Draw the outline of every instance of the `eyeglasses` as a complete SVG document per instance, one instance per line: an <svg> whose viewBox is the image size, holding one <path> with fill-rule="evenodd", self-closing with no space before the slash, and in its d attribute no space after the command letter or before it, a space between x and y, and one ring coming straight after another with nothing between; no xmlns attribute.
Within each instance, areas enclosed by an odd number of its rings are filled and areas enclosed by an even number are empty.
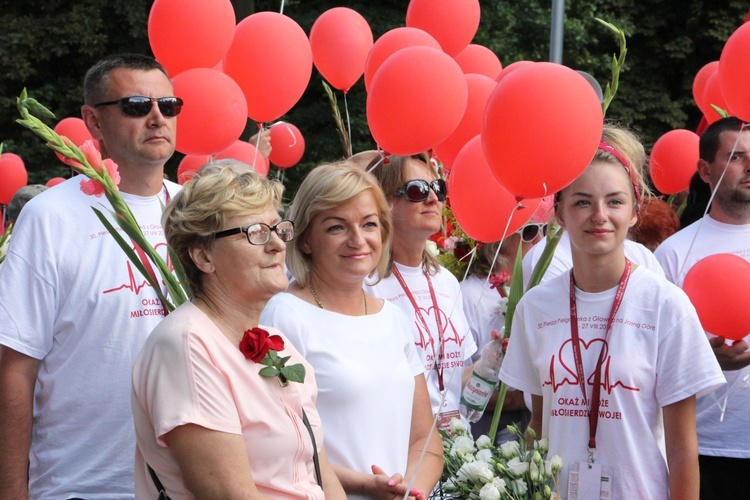
<svg viewBox="0 0 750 500"><path fill-rule="evenodd" d="M236 228L221 231L214 234L214 238L216 239L240 233L245 233L248 241L251 245L264 245L270 241L271 233L275 232L282 241L287 242L291 241L294 237L294 223L290 220L280 220L277 224L270 226L264 223L256 223Z"/></svg>
<svg viewBox="0 0 750 500"><path fill-rule="evenodd" d="M547 224L539 223L532 223L524 226L518 233L521 234L522 241L526 243L531 242L536 239L541 231L542 236L547 236Z"/></svg>
<svg viewBox="0 0 750 500"><path fill-rule="evenodd" d="M430 188L434 191L439 201L446 201L447 187L444 179L436 179L430 182L420 179L415 179L406 182L403 187L396 190L395 195L397 197L406 196L407 200L414 202L422 202L428 199Z"/></svg>
<svg viewBox="0 0 750 500"><path fill-rule="evenodd" d="M133 117L143 117L148 115L151 111L153 107L153 102L156 102L162 115L166 117L176 117L180 112L183 105L183 100L178 97L163 97L157 98L141 96L129 96L113 101L103 102L93 105L94 108L101 106L115 105L119 104L122 111L125 115Z"/></svg>

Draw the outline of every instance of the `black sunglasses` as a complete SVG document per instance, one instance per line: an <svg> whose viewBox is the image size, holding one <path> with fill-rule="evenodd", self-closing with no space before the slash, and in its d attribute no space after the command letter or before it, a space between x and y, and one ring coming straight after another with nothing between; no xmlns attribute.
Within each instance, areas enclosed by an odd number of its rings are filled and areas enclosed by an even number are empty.
<svg viewBox="0 0 750 500"><path fill-rule="evenodd" d="M520 231L522 241L526 243L531 242L536 238L541 231L543 236L547 236L547 224L539 223L526 224Z"/></svg>
<svg viewBox="0 0 750 500"><path fill-rule="evenodd" d="M214 234L214 238L216 239L244 232L249 243L253 245L264 245L270 241L271 233L275 232L283 242L290 242L294 236L294 223L290 220L280 220L277 224L270 226L264 223L256 223L236 228L221 231Z"/></svg>
<svg viewBox="0 0 750 500"><path fill-rule="evenodd" d="M404 186L396 190L395 195L397 197L406 196L407 200L414 202L422 202L428 199L430 188L434 191L439 201L445 201L447 194L447 187L444 179L436 179L430 182L420 179L416 179L405 182Z"/></svg>
<svg viewBox="0 0 750 500"><path fill-rule="evenodd" d="M176 97L163 97L157 98L141 96L129 96L113 101L103 102L93 105L94 108L101 106L115 105L119 104L122 111L125 115L133 117L143 117L148 115L151 111L153 107L153 102L156 102L162 115L166 117L175 117L181 112L181 108L183 104L183 99Z"/></svg>

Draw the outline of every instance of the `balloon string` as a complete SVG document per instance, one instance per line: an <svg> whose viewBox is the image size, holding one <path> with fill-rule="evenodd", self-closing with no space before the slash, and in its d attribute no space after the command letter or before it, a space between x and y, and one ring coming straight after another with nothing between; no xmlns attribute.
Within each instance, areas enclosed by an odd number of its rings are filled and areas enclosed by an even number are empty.
<svg viewBox="0 0 750 500"><path fill-rule="evenodd" d="M737 137L723 170L712 192L707 204L702 218L698 221L698 225L684 258L681 263L676 277L677 283L681 282L683 278L682 274L690 254L700 232L703 223L709 211L712 202L715 196L729 166L731 159L734 155L741 137L741 134L737 134ZM743 123L740 132L749 125L747 123Z"/></svg>
<svg viewBox="0 0 750 500"><path fill-rule="evenodd" d="M353 153L352 148L352 143L351 128L350 117L348 107L347 92L343 92L344 100L344 104L347 126L347 130L348 136L347 140L348 144L347 143L348 149L348 156L351 157Z"/></svg>
<svg viewBox="0 0 750 500"><path fill-rule="evenodd" d="M262 134L265 129L264 127L264 123L259 123L258 126L259 132L258 130L255 147L255 151L253 157L252 171L256 172L256 166L257 164L261 138Z"/></svg>

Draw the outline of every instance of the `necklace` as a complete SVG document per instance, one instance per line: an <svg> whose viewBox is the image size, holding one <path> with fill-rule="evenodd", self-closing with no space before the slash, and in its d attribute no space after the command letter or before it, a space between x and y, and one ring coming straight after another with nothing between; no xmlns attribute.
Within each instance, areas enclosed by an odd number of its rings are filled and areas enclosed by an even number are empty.
<svg viewBox="0 0 750 500"><path fill-rule="evenodd" d="M308 279L309 288L313 297L320 309L325 309L318 295L311 279ZM368 306L367 295L363 288L362 291L364 302L365 315L368 315Z"/></svg>

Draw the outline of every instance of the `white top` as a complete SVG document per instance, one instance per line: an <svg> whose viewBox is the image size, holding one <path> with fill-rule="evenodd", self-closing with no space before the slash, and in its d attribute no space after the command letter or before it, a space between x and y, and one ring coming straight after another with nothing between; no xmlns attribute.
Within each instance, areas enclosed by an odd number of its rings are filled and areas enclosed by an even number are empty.
<svg viewBox="0 0 750 500"><path fill-rule="evenodd" d="M613 469L612 500L668 499L668 474L664 446L662 407L714 389L724 383L724 379L702 330L695 311L683 291L643 267L637 267L632 273L608 339L604 341L604 333L617 287L600 293L587 293L576 289L579 332L588 399L591 395L594 368L601 349L608 349L602 372L600 417L598 422L596 462ZM561 498L566 498L568 475L571 465L587 460L589 435L588 402L584 404L574 362L570 327L569 272L528 291L522 298L515 312L509 348L500 372L501 379L510 385L544 398L542 435L549 438L549 455L559 454L563 459L560 487Z"/></svg>
<svg viewBox="0 0 750 500"><path fill-rule="evenodd" d="M540 282L541 283L569 271L573 266L570 238L568 233L564 230L548 268ZM660 276L664 276L664 272L652 251L643 245L625 238L624 242L625 256L634 263L651 270ZM543 252L547 242L547 238L543 238L529 250L524 257L522 264L524 289L526 289L532 273Z"/></svg>
<svg viewBox="0 0 750 500"><path fill-rule="evenodd" d="M322 427L315 406L317 390L313 370L281 332L260 325L272 335L280 335L286 344L278 356L291 356L287 365L302 363L306 369L305 383L290 382L283 388L277 378L262 377L258 372L265 366L246 358L199 308L187 301L159 324L147 340L134 365L132 383L132 409L137 437L136 462L136 498L146 500L153 500L158 494L145 464L152 466L171 499L190 499L194 496L188 491L177 461L163 439L165 434L182 425L193 424L219 432L240 435L244 438L251 473L259 492L274 498L293 499L324 499L323 491L318 485L314 474L312 441L302 419L303 407L318 442L323 443Z"/></svg>
<svg viewBox="0 0 750 500"><path fill-rule="evenodd" d="M433 413L458 412L462 383L461 379L465 363L470 363L471 356L478 350L464 313L462 297L458 280L446 269L441 267L438 273L431 277L439 309L435 312L427 281L421 267L409 267L394 263L401 273L423 316L428 324L429 333L424 327L412 304L395 276L391 275L368 289L374 296L383 298L399 307L415 326L413 330L415 343L425 360L425 369ZM439 378L435 360L440 348L438 328L436 320L436 314L440 315L443 328L443 360L442 365L444 385L447 391L445 401L441 409L440 403L442 398L439 388Z"/></svg>
<svg viewBox="0 0 750 500"><path fill-rule="evenodd" d="M699 445L699 451L701 455L741 458L750 458L750 379L750 365L740 370L724 371L728 386L698 399L697 404L697 418ZM681 286L685 275L697 261L707 256L718 253L732 253L750 261L750 225L733 225L721 223L707 216L668 238L657 248L656 255L662 265L669 280ZM697 232L698 235L689 253L689 249Z"/></svg>
<svg viewBox="0 0 750 500"><path fill-rule="evenodd" d="M90 499L133 498L133 453L135 438L130 410L130 377L132 365L146 338L163 316L162 305L156 294L96 216L91 207L96 207L111 219L107 198L88 196L81 192L80 183L87 178L79 175L34 197L24 208L14 230L7 259L0 272L0 343L26 355L41 360L34 398L34 421L30 458L30 498L59 498L80 497ZM166 249L161 222L163 196L142 197L122 193L149 240L165 258ZM172 195L180 189L178 185L165 182Z"/></svg>
<svg viewBox="0 0 750 500"><path fill-rule="evenodd" d="M321 309L289 293L280 293L272 298L261 315L261 323L272 325L285 333L288 338L314 368L318 386L317 408L326 431L325 444L330 463L371 475L371 465L379 465L388 475L406 473L414 396L415 376L424 373L423 364L414 348L407 320L398 309L386 302L380 312L362 316L349 316ZM368 497L349 495L352 499Z"/></svg>
<svg viewBox="0 0 750 500"><path fill-rule="evenodd" d="M505 317L504 313L507 308L507 298L502 298L497 289L493 289L491 284L487 280L476 275L471 275L460 283L463 300L463 306L472 336L478 349L473 357L473 361L478 361L482 349L491 339L491 333L493 329L501 332L505 324Z"/></svg>

